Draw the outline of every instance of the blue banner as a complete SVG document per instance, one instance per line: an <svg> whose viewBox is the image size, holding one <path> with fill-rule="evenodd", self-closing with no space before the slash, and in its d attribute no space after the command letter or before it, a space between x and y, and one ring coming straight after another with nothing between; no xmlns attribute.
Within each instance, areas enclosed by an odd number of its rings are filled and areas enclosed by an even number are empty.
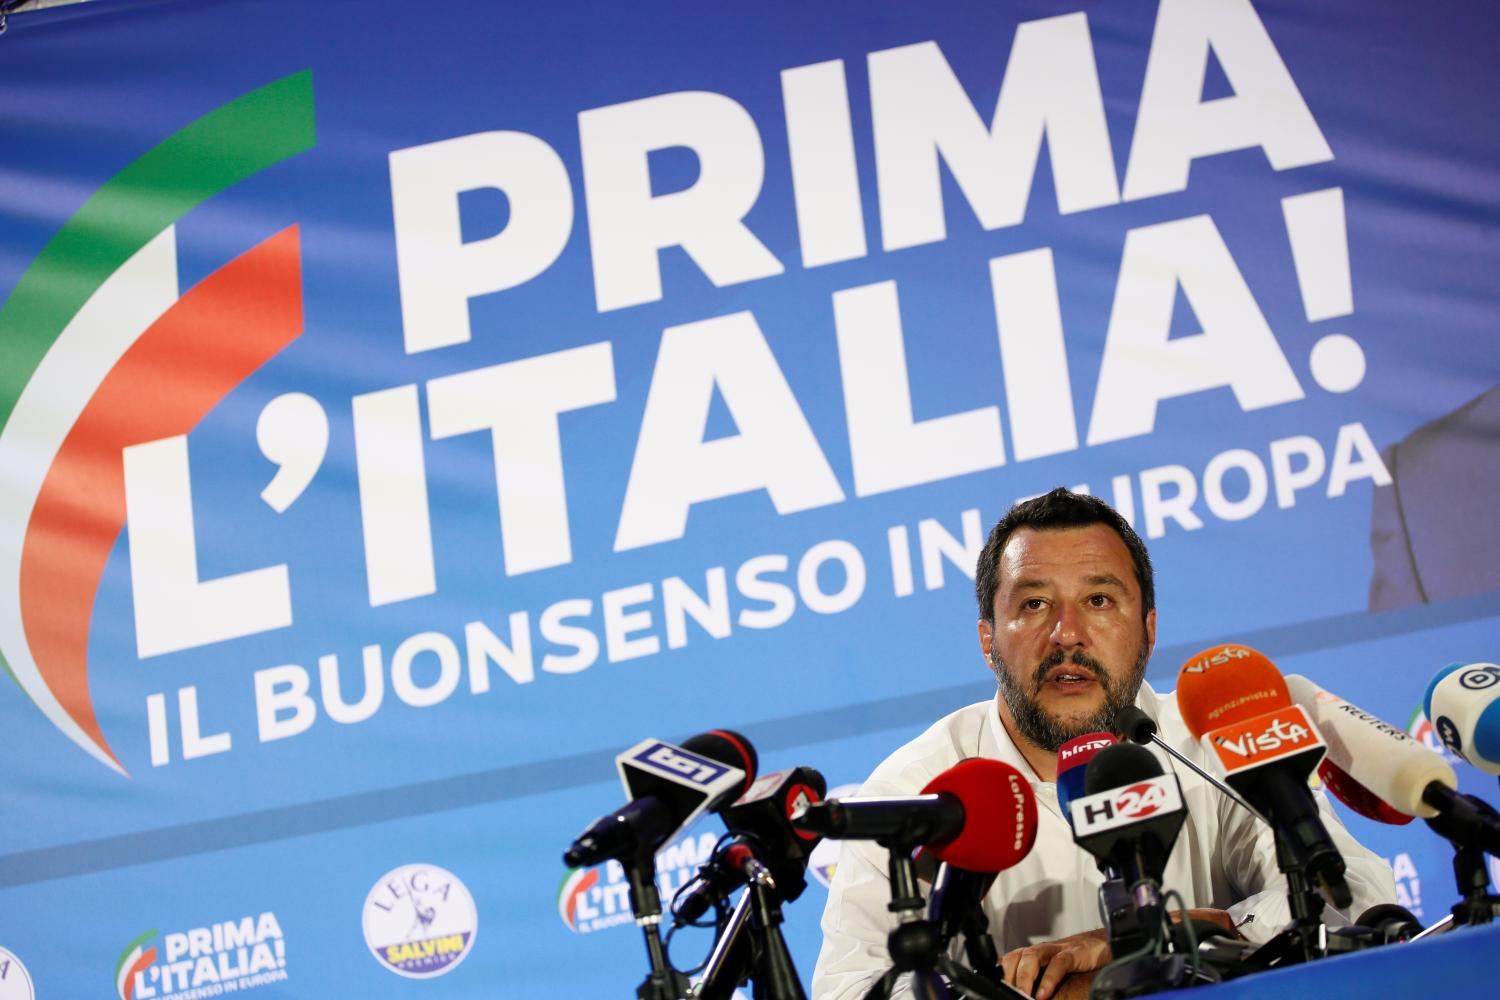
<svg viewBox="0 0 1500 1000"><path fill-rule="evenodd" d="M388 995L415 978L436 996L627 995L646 971L618 864L570 872L559 855L591 819L623 802L613 758L628 746L728 726L757 745L763 771L810 764L843 789L943 713L994 693L974 632L973 565L988 528L1015 500L1067 484L1112 502L1146 539L1158 572L1159 636L1147 680L1163 692L1195 649L1238 640L1439 747L1419 702L1444 663L1496 659L1500 532L1489 505L1500 471L1499 141L1491 122L1500 26L1489 5L1215 0L981 4L552 5L103 1L13 17L0 42L0 656L15 684L0 686L0 998L41 996ZM1446 846L1420 824L1389 828L1350 817L1355 835L1393 861L1403 904L1434 920L1456 899ZM812 971L831 844L786 927L804 981ZM707 821L672 839L658 864L664 897L689 879L720 833ZM1496 801L1494 781L1461 763L1462 788ZM686 968L709 946L685 931L671 953Z"/></svg>

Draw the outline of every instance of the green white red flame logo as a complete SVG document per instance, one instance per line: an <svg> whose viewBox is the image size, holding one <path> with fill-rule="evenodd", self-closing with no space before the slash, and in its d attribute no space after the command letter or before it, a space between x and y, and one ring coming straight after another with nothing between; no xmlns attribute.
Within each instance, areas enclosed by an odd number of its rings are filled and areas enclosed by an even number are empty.
<svg viewBox="0 0 1500 1000"><path fill-rule="evenodd" d="M238 384L302 333L300 249L297 226L289 227L219 269L184 295L178 289L175 223L200 203L254 174L310 148L315 140L311 75L306 70L267 85L213 111L164 140L110 180L64 224L24 274L0 311L0 468L7 470L0 494L0 581L0 664L61 731L110 768L127 773L103 735L90 695L87 652L94 599L111 550L126 520L121 451L128 446L187 433Z"/></svg>

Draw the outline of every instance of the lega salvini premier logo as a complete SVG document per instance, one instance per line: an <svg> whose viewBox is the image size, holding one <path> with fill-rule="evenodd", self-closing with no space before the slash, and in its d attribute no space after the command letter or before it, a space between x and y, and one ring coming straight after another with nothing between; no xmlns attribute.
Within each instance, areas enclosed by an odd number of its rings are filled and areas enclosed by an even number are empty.
<svg viewBox="0 0 1500 1000"><path fill-rule="evenodd" d="M0 1000L34 1000L35 995L33 983L27 970L18 957L4 947L0 947Z"/></svg>
<svg viewBox="0 0 1500 1000"><path fill-rule="evenodd" d="M436 977L454 969L472 949L477 931L477 910L473 899L463 882L447 870L431 864L406 864L383 875L369 892L363 910L364 939L381 965L398 975L419 979Z"/></svg>

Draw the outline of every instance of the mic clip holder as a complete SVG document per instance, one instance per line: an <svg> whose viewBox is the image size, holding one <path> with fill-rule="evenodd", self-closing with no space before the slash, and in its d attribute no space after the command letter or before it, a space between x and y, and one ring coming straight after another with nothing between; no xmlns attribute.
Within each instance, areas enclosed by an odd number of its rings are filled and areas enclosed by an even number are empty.
<svg viewBox="0 0 1500 1000"><path fill-rule="evenodd" d="M963 967L944 953L945 943L936 922L922 918L925 903L917 884L913 853L920 844L896 840L880 840L879 844L888 850L892 899L887 908L895 915L898 923L888 936L887 942L893 965L865 994L864 1000L887 1000L899 977L910 973L912 995L920 1000L947 1000L955 995L978 1000L1014 1000L1026 995L1003 983L992 982L974 971Z"/></svg>

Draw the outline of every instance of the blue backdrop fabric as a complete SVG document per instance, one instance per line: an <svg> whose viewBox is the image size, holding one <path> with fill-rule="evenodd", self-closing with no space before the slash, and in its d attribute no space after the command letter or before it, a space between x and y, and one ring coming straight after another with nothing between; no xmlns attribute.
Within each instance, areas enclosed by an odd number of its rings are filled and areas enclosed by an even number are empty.
<svg viewBox="0 0 1500 1000"><path fill-rule="evenodd" d="M1491 392L1500 382L1500 138L1493 112L1500 24L1491 5L1217 0L653 5L102 0L10 19L0 60L0 654L16 684L0 684L0 970L0 998L107 996L446 996L627 995L646 971L618 866L569 872L559 855L591 819L622 802L612 758L635 742L730 726L756 743L763 771L808 764L847 791L887 753L945 713L994 691L974 634L973 563L988 527L1016 500L1067 484L1114 502L1145 537L1158 571L1159 637L1147 680L1165 691L1194 650L1239 640L1437 746L1419 706L1428 679L1447 662L1495 659L1495 530L1485 502L1500 476ZM1403 904L1434 920L1455 900L1447 848L1421 824L1387 828L1348 815L1350 829L1393 863ZM804 981L816 958L830 847L785 928ZM665 892L681 886L720 832L708 821L672 839L659 865ZM671 945L680 966L698 962L708 938L684 932ZM1497 801L1495 781L1460 763L1463 789Z"/></svg>

